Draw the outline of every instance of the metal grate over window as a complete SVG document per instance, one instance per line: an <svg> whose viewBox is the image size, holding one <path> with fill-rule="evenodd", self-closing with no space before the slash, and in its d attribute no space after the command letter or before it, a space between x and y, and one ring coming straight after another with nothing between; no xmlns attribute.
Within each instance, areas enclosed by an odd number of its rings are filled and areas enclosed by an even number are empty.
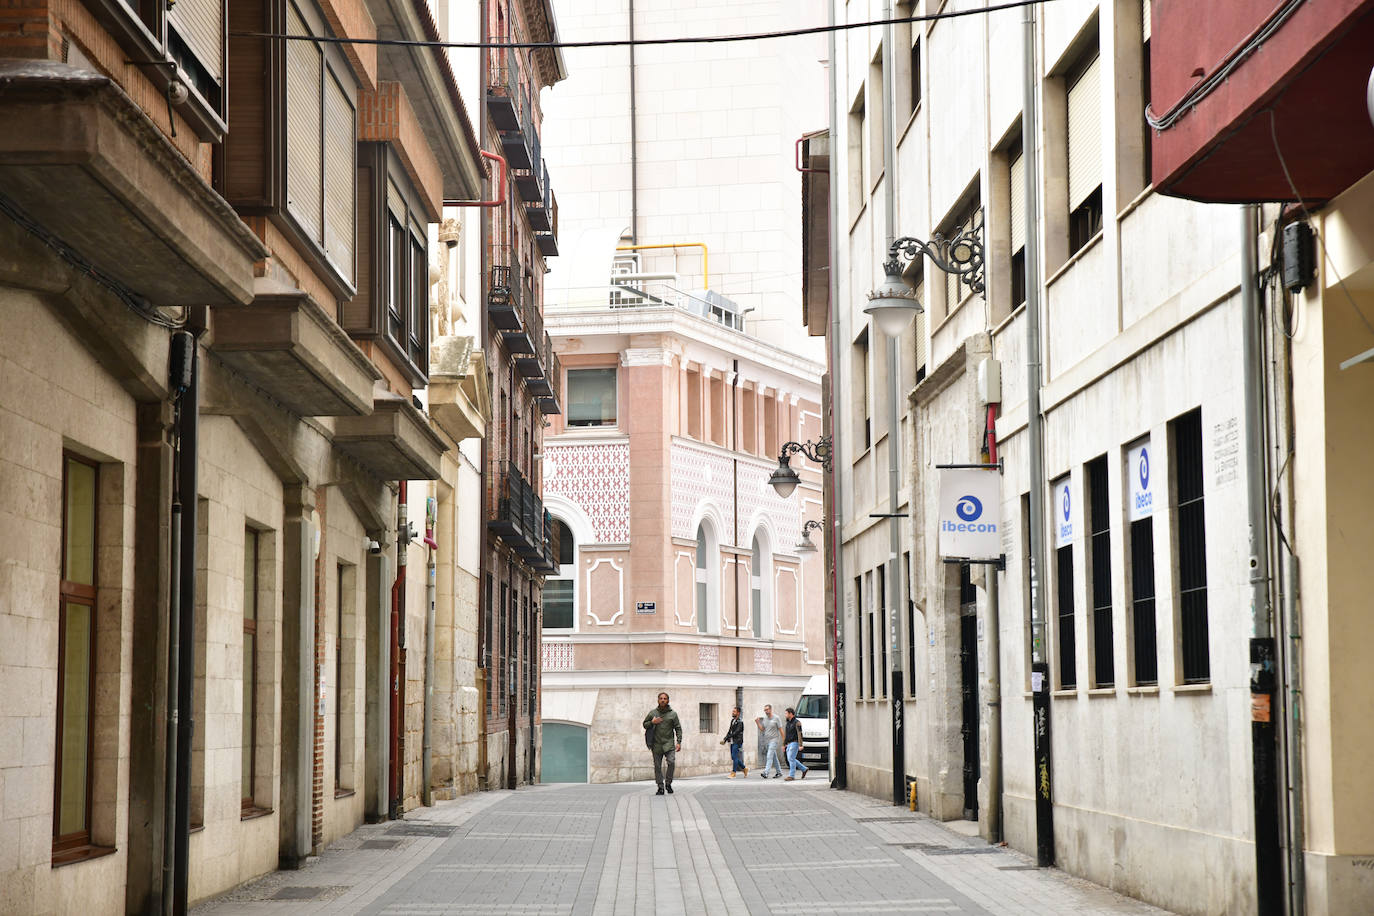
<svg viewBox="0 0 1374 916"><path fill-rule="evenodd" d="M1173 421L1178 508L1176 516L1180 599L1180 632L1184 683L1203 683L1210 680L1207 585L1201 411L1196 409Z"/></svg>
<svg viewBox="0 0 1374 916"><path fill-rule="evenodd" d="M1093 644L1093 687L1110 687L1114 685L1113 607L1111 589L1111 549L1107 459L1105 455L1087 463L1090 543L1090 589L1089 602L1092 608Z"/></svg>
<svg viewBox="0 0 1374 916"><path fill-rule="evenodd" d="M1065 689L1076 687L1076 649L1073 590L1073 568L1072 545L1067 545L1056 550L1058 626L1057 630L1060 672L1060 686Z"/></svg>
<svg viewBox="0 0 1374 916"><path fill-rule="evenodd" d="M1157 660L1153 532L1153 519L1148 517L1132 522L1130 529L1131 553L1133 655L1136 685L1157 685Z"/></svg>

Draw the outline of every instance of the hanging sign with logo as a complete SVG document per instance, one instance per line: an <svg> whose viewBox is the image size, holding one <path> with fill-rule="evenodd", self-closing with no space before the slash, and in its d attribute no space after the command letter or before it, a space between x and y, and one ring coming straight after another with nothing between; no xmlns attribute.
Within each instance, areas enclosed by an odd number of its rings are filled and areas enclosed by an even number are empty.
<svg viewBox="0 0 1374 916"><path fill-rule="evenodd" d="M1153 470L1151 464L1151 453L1150 442L1147 438L1140 444L1128 450L1127 461L1127 473L1129 484L1128 518L1131 522L1150 517L1153 509Z"/></svg>
<svg viewBox="0 0 1374 916"><path fill-rule="evenodd" d="M993 466L986 470L979 468L943 468L939 470L940 491L938 523L939 551L942 558L989 562L999 561L1002 556L1001 529L1001 475Z"/></svg>
<svg viewBox="0 0 1374 916"><path fill-rule="evenodd" d="M1072 497L1070 491L1070 478L1066 476L1054 485L1054 498L1052 504L1052 517L1054 524L1056 549L1070 545L1074 536Z"/></svg>

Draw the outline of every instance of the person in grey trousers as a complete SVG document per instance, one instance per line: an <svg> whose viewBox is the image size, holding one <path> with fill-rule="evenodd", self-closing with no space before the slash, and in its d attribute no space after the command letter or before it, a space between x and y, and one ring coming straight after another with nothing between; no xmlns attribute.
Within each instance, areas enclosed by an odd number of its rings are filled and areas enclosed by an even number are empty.
<svg viewBox="0 0 1374 916"><path fill-rule="evenodd" d="M760 774L761 778L768 778L770 768L774 770L773 778L781 777L782 773L779 754L782 736L782 723L780 719L773 715L771 704L764 706L764 715L756 718L755 722L767 746L766 759Z"/></svg>
<svg viewBox="0 0 1374 916"><path fill-rule="evenodd" d="M647 714L643 723L646 730L652 730L650 736L650 748L652 752L657 790L656 795L673 794L672 782L675 769L675 753L681 750L682 728L678 714L669 705L669 695L662 691L658 696L658 705ZM665 776L663 765L665 758L667 764Z"/></svg>

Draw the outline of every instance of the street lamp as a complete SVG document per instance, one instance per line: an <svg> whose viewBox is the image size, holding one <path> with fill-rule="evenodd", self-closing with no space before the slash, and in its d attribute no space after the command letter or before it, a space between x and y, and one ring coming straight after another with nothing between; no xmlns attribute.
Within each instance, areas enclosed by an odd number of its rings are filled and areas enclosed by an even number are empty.
<svg viewBox="0 0 1374 916"><path fill-rule="evenodd" d="M810 539L810 530L818 530L824 527L823 523L817 520L807 520L803 527L802 539L796 546L797 553L806 554L815 553L818 549L817 545Z"/></svg>
<svg viewBox="0 0 1374 916"><path fill-rule="evenodd" d="M941 271L956 274L975 294L984 292L983 266L984 249L981 237L981 210L973 223L949 240L937 233L927 242L911 237L898 238L889 246L887 259L884 263L885 278L881 285L868 293L869 305L864 311L872 316L877 328L890 337L896 337L903 333L916 313L923 311L923 306L903 277L903 260L910 261L923 254L931 259Z"/></svg>
<svg viewBox="0 0 1374 916"><path fill-rule="evenodd" d="M782 446L779 456L779 467L770 475L769 482L780 497L788 499L800 482L800 477L790 464L790 456L800 452L813 461L820 463L824 468L829 469L831 462L831 436L822 436L818 441L802 443L790 441Z"/></svg>

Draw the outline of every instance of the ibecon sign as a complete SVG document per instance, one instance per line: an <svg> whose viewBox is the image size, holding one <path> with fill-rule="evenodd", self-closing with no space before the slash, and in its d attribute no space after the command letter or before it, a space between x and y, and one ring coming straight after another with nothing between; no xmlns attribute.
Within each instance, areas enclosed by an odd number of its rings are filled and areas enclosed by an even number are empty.
<svg viewBox="0 0 1374 916"><path fill-rule="evenodd" d="M944 468L939 470L940 480L938 543L941 557L995 562L1001 555L1001 476L995 469L961 468Z"/></svg>

